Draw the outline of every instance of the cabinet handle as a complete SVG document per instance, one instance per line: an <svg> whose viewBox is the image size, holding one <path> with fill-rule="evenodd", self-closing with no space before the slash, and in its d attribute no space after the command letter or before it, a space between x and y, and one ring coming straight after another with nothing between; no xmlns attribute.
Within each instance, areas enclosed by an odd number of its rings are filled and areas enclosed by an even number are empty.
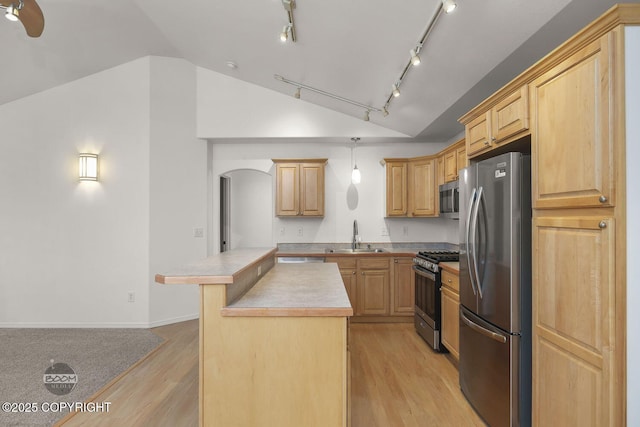
<svg viewBox="0 0 640 427"><path fill-rule="evenodd" d="M608 200L608 198L606 196L602 195L599 197L599 201L602 203L606 203Z"/></svg>
<svg viewBox="0 0 640 427"><path fill-rule="evenodd" d="M489 141L487 139L485 142L484 140L484 145L489 145Z"/></svg>
<svg viewBox="0 0 640 427"><path fill-rule="evenodd" d="M356 273L356 271L353 271L352 274L355 275Z"/></svg>
<svg viewBox="0 0 640 427"><path fill-rule="evenodd" d="M398 260L396 259L395 258L394 263L398 263Z"/></svg>
<svg viewBox="0 0 640 427"><path fill-rule="evenodd" d="M453 281L450 279L446 280L450 283Z"/></svg>
<svg viewBox="0 0 640 427"><path fill-rule="evenodd" d="M495 142L496 141L496 137L491 137L491 141Z"/></svg>
<svg viewBox="0 0 640 427"><path fill-rule="evenodd" d="M606 222L605 221L601 221L599 224L599 228L602 229L606 228L607 226Z"/></svg>

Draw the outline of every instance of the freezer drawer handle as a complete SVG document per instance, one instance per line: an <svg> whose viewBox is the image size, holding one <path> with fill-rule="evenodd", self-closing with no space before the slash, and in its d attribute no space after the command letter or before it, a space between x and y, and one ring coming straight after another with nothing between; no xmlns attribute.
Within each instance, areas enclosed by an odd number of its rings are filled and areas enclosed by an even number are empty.
<svg viewBox="0 0 640 427"><path fill-rule="evenodd" d="M461 312L460 315L464 323L471 328L476 331L492 339L501 343L506 343L506 338L502 335L493 332L489 330L478 325L470 320Z"/></svg>

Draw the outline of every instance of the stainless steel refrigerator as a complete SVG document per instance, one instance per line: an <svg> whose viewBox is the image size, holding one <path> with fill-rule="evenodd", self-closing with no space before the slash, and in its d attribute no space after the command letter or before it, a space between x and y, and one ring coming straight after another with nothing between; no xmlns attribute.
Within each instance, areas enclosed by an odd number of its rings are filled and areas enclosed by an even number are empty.
<svg viewBox="0 0 640 427"><path fill-rule="evenodd" d="M460 296L459 375L461 388L467 399L490 427L512 426L530 426L531 422L531 191L530 156L522 153L507 153L473 164L460 172Z"/></svg>

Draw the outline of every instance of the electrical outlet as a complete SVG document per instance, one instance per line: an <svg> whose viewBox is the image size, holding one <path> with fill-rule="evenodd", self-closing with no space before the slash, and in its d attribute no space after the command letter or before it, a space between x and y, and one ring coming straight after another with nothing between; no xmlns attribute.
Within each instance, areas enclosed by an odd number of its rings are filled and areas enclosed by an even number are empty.
<svg viewBox="0 0 640 427"><path fill-rule="evenodd" d="M404 236L408 236L409 232L409 227L405 225L404 227L403 225L403 234Z"/></svg>
<svg viewBox="0 0 640 427"><path fill-rule="evenodd" d="M389 231L387 227L386 226L382 226L381 231L381 236L389 236Z"/></svg>
<svg viewBox="0 0 640 427"><path fill-rule="evenodd" d="M284 236L285 234L285 227L281 227L279 231L280 235L280 236Z"/></svg>
<svg viewBox="0 0 640 427"><path fill-rule="evenodd" d="M303 227L299 226L301 227L298 227L297 231L297 235L299 236L303 236Z"/></svg>
<svg viewBox="0 0 640 427"><path fill-rule="evenodd" d="M135 301L135 292L128 292L128 302L130 303L134 303Z"/></svg>
<svg viewBox="0 0 640 427"><path fill-rule="evenodd" d="M204 229L200 227L198 228L194 228L193 231L193 236L196 238L203 238L204 236Z"/></svg>

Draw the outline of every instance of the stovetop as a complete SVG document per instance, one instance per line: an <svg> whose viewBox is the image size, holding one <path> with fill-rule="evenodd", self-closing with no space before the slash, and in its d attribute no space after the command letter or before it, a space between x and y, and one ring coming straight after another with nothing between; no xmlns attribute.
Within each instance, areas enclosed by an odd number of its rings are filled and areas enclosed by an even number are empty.
<svg viewBox="0 0 640 427"><path fill-rule="evenodd" d="M451 250L430 250L428 251L422 251L418 252L417 257L428 260L429 261L435 263L451 261L459 261L459 252Z"/></svg>

